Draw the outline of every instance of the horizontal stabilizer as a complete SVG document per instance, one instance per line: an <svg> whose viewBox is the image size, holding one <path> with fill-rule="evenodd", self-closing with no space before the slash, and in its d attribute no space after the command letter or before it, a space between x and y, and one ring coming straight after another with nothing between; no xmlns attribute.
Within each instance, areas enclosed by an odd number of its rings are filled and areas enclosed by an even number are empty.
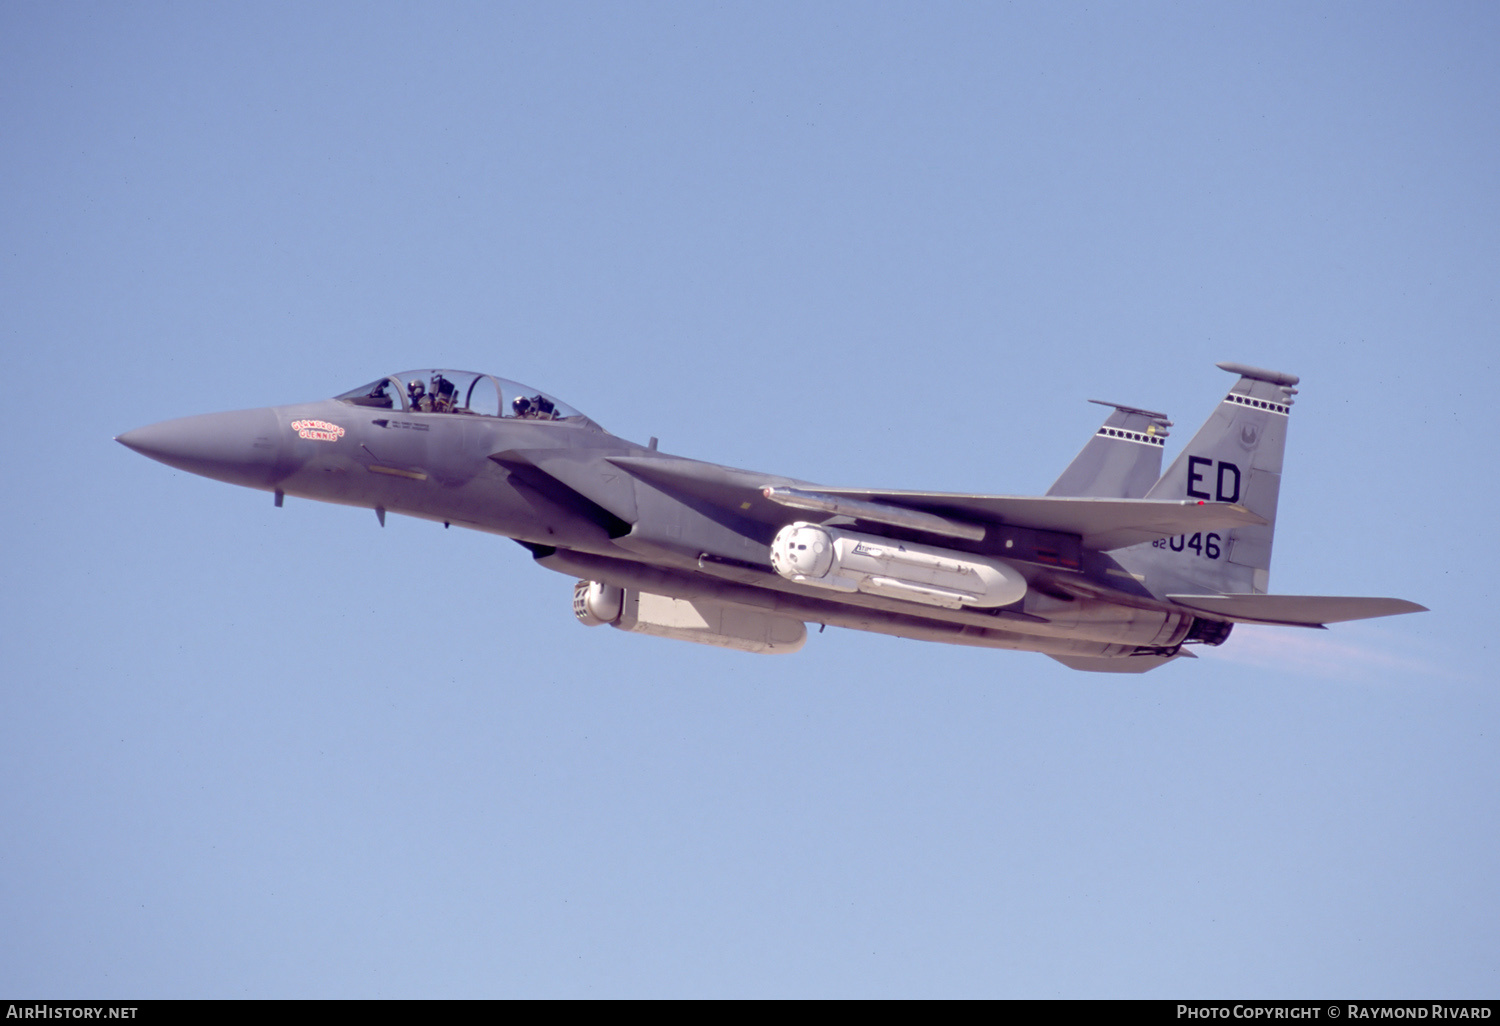
<svg viewBox="0 0 1500 1026"><path fill-rule="evenodd" d="M1426 607L1402 599L1370 597L1273 595L1268 594L1195 595L1169 594L1168 600L1192 609L1235 622L1314 627L1332 623L1425 611Z"/></svg>

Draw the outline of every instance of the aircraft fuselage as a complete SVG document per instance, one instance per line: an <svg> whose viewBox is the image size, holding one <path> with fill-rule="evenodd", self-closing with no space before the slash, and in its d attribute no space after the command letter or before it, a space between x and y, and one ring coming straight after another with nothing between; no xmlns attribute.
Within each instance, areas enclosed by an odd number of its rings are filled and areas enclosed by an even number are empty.
<svg viewBox="0 0 1500 1026"><path fill-rule="evenodd" d="M811 622L943 642L1044 652L1076 668L1138 672L1181 655L1184 642L1221 644L1234 621L1317 623L1316 614L1348 619L1421 608L1398 600L1328 600L1296 596L1297 606L1263 595L1291 376L1225 364L1243 374L1236 387L1172 469L1157 482L1164 416L1120 406L1047 497L1031 498L835 488L673 456L614 436L571 408L513 382L464 372L433 372L431 391L393 375L330 400L164 421L119 436L124 445L181 470L276 494L365 508L459 526L514 538L544 567L580 578L573 607L582 622L755 651L795 651ZM1203 495L1208 467L1224 496ZM1271 516L1237 503L1242 490Z"/></svg>

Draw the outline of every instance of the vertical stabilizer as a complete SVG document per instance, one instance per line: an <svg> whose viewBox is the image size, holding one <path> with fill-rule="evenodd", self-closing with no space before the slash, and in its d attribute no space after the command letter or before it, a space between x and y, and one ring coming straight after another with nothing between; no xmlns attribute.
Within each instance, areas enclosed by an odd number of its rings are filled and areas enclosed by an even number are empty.
<svg viewBox="0 0 1500 1026"><path fill-rule="evenodd" d="M1146 499L1215 501L1241 504L1267 520L1266 525L1236 528L1222 534L1205 532L1163 539L1118 553L1120 564L1144 576L1152 592L1235 593L1266 593L1288 420L1298 377L1229 362L1216 365L1240 376L1221 403L1147 495Z"/></svg>
<svg viewBox="0 0 1500 1026"><path fill-rule="evenodd" d="M1051 496L1118 498L1143 498L1160 475L1164 442L1171 424L1165 414L1097 400L1088 401L1113 408L1113 412L1046 493Z"/></svg>

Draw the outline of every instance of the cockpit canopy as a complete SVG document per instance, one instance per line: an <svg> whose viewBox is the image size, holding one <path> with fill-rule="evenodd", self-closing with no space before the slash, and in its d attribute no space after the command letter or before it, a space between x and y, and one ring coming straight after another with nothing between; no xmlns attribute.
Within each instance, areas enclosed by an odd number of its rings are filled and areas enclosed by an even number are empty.
<svg viewBox="0 0 1500 1026"><path fill-rule="evenodd" d="M412 413L430 413L545 420L585 419L577 410L545 394L513 381L489 375L455 370L419 370L393 374L336 396L337 400L354 405Z"/></svg>

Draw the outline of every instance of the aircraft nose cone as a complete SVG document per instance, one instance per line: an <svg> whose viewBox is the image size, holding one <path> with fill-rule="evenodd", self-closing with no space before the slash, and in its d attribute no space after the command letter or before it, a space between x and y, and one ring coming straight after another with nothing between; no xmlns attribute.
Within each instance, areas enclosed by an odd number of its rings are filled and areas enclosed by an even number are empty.
<svg viewBox="0 0 1500 1026"><path fill-rule="evenodd" d="M174 419L142 427L117 436L116 440L134 451L175 468L231 483L255 487L271 485L282 441L275 414L270 409L255 409Z"/></svg>

